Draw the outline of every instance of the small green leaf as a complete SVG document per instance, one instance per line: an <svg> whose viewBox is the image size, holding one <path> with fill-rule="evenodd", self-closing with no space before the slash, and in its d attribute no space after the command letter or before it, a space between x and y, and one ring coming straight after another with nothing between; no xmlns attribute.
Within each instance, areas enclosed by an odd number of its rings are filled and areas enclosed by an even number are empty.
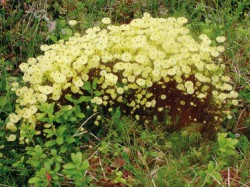
<svg viewBox="0 0 250 187"><path fill-rule="evenodd" d="M45 136L48 138L52 137L55 133L54 134L53 130L49 129L44 129L43 132L48 134Z"/></svg>
<svg viewBox="0 0 250 187"><path fill-rule="evenodd" d="M66 173L70 178L73 174L74 175L78 174L79 171L75 168L71 169L65 169L63 170L65 174Z"/></svg>
<svg viewBox="0 0 250 187"><path fill-rule="evenodd" d="M228 138L227 143L228 141L228 146L233 149L235 149L235 145L239 142L238 141L237 139Z"/></svg>
<svg viewBox="0 0 250 187"><path fill-rule="evenodd" d="M59 126L59 128L57 129L57 133L60 137L60 134L62 136L67 128L65 125L63 125Z"/></svg>
<svg viewBox="0 0 250 187"><path fill-rule="evenodd" d="M74 103L75 100L73 98L71 94L66 94L65 97L67 100Z"/></svg>
<svg viewBox="0 0 250 187"><path fill-rule="evenodd" d="M41 182L41 179L36 177L32 177L34 178L29 179L28 183L31 184L39 182Z"/></svg>
<svg viewBox="0 0 250 187"><path fill-rule="evenodd" d="M40 118L39 121L47 123L52 123L53 121L53 117L43 117L45 118Z"/></svg>
<svg viewBox="0 0 250 187"><path fill-rule="evenodd" d="M46 113L37 113L36 115L38 120L39 120L45 117L46 115Z"/></svg>
<svg viewBox="0 0 250 187"><path fill-rule="evenodd" d="M41 103L41 105L37 105L37 107L40 111L44 112L49 115L53 115L54 111L54 107L55 103L54 102L52 103Z"/></svg>
<svg viewBox="0 0 250 187"><path fill-rule="evenodd" d="M60 153L64 153L68 150L67 146L61 146L60 149ZM67 143L67 138L66 141Z"/></svg>
<svg viewBox="0 0 250 187"><path fill-rule="evenodd" d="M44 167L46 171L50 171L51 170L51 166L49 162L45 162Z"/></svg>
<svg viewBox="0 0 250 187"><path fill-rule="evenodd" d="M57 37L54 35L50 34L49 37L55 44L57 41Z"/></svg>
<svg viewBox="0 0 250 187"><path fill-rule="evenodd" d="M55 161L61 163L62 161L62 160L61 156L57 156L56 158L55 156Z"/></svg>
<svg viewBox="0 0 250 187"><path fill-rule="evenodd" d="M82 162L82 153L80 152L75 153L77 154L73 153L71 154L71 158L73 162L77 165L80 165Z"/></svg>
<svg viewBox="0 0 250 187"><path fill-rule="evenodd" d="M56 149L52 149L51 152L51 153L53 156L57 156L57 150Z"/></svg>
<svg viewBox="0 0 250 187"><path fill-rule="evenodd" d="M62 168L67 169L76 169L77 166L75 164L71 163L68 163L62 166L64 167Z"/></svg>
<svg viewBox="0 0 250 187"><path fill-rule="evenodd" d="M97 86L98 78L94 78L92 85L92 89L95 90Z"/></svg>
<svg viewBox="0 0 250 187"><path fill-rule="evenodd" d="M88 102L93 98L90 96L82 96L77 100L76 104L79 104L83 102Z"/></svg>
<svg viewBox="0 0 250 187"><path fill-rule="evenodd" d="M219 148L219 150L223 153L225 153L227 150L224 148Z"/></svg>
<svg viewBox="0 0 250 187"><path fill-rule="evenodd" d="M72 33L72 30L70 28L67 28L63 29L66 35L70 35L71 37Z"/></svg>
<svg viewBox="0 0 250 187"><path fill-rule="evenodd" d="M58 145L59 145L63 144L64 140L63 137L60 136L56 138L56 141Z"/></svg>
<svg viewBox="0 0 250 187"><path fill-rule="evenodd" d="M68 144L70 144L74 142L75 142L75 138L74 138L71 136L67 136L66 135L65 140Z"/></svg>
<svg viewBox="0 0 250 187"><path fill-rule="evenodd" d="M77 112L76 115L77 117L82 119L85 118L85 114L81 112Z"/></svg>
<svg viewBox="0 0 250 187"><path fill-rule="evenodd" d="M91 83L87 81L84 83L84 86L82 88L87 91L92 93Z"/></svg>
<svg viewBox="0 0 250 187"><path fill-rule="evenodd" d="M214 168L215 170L215 166L214 162L210 161L209 160L208 169L208 170L210 173L213 172Z"/></svg>
<svg viewBox="0 0 250 187"><path fill-rule="evenodd" d="M61 39L66 40L68 40L71 35L72 37L72 30L69 28L65 28L61 30L61 34L60 35Z"/></svg>
<svg viewBox="0 0 250 187"><path fill-rule="evenodd" d="M55 163L54 172L52 173L52 176L56 175L57 176L57 173L59 170L61 170L61 162L63 161L61 160ZM54 178L52 177L52 178ZM61 158L61 157L60 157Z"/></svg>
<svg viewBox="0 0 250 187"><path fill-rule="evenodd" d="M47 147L50 147L56 144L57 143L56 140L51 140L45 143L46 148Z"/></svg>
<svg viewBox="0 0 250 187"><path fill-rule="evenodd" d="M77 118L75 117L71 117L70 116L69 121L73 122L77 121Z"/></svg>
<svg viewBox="0 0 250 187"><path fill-rule="evenodd" d="M94 91L94 95L97 96L101 96L102 94L102 92L98 91Z"/></svg>
<svg viewBox="0 0 250 187"><path fill-rule="evenodd" d="M119 172L116 172L117 177L120 178L122 176L122 172L121 171L117 171Z"/></svg>
<svg viewBox="0 0 250 187"><path fill-rule="evenodd" d="M84 170L88 169L89 165L89 164L88 160L86 160L82 163L81 168L83 170Z"/></svg>
<svg viewBox="0 0 250 187"><path fill-rule="evenodd" d="M105 142L102 142L100 147L97 149L100 150L102 153L108 146L109 145Z"/></svg>
<svg viewBox="0 0 250 187"><path fill-rule="evenodd" d="M222 178L220 173L218 172L214 172L213 174L214 178L220 182L222 182Z"/></svg>
<svg viewBox="0 0 250 187"><path fill-rule="evenodd" d="M43 151L40 145L36 145L35 148L36 153L41 154L43 153Z"/></svg>

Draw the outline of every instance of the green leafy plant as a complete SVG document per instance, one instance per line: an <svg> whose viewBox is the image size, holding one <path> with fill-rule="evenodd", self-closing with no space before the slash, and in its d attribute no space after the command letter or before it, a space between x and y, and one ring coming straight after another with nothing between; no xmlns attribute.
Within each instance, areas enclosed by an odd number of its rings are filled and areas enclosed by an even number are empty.
<svg viewBox="0 0 250 187"><path fill-rule="evenodd" d="M215 180L218 185L222 185L222 181L223 179L220 173L220 171L225 165L225 163L223 162L218 163L216 162L210 161L207 167L207 170L203 172L200 172L200 174L203 178L203 182L202 186L205 186L205 184L210 184L210 185L214 183Z"/></svg>
<svg viewBox="0 0 250 187"><path fill-rule="evenodd" d="M61 151L64 152L68 149L67 148L66 146L75 142L75 140L71 135L67 133L67 127L66 125L62 125L57 129L56 130L52 128L53 129L46 129L45 128L44 133L46 133L46 137L49 138L53 136L57 137L56 138L51 140L48 140L45 144L46 147L50 147L57 144L58 145L64 145L62 144L66 145L61 147Z"/></svg>
<svg viewBox="0 0 250 187"><path fill-rule="evenodd" d="M43 167L38 167L38 171L36 171L35 176L29 179L28 183L34 184L36 186L48 186L52 184L54 185L58 185L59 183L59 178L58 173L61 169L62 158L58 155L56 150L52 148L51 153L52 158L48 158L44 159L41 163L43 163ZM31 163L30 163L33 167L35 165ZM47 154L46 156L48 156Z"/></svg>
<svg viewBox="0 0 250 187"><path fill-rule="evenodd" d="M123 178L122 177L122 173L123 172L120 171L116 172L116 178L114 179L114 183L119 183L126 184L126 180Z"/></svg>
<svg viewBox="0 0 250 187"><path fill-rule="evenodd" d="M87 160L83 161L83 157L81 152L76 152L78 153L72 153L71 156L72 162L66 163L68 164L63 165L63 173L65 173L66 177L70 178L74 180L74 184L77 186L81 186L86 185L90 182L90 178L86 177L86 170L87 170L89 166L89 162Z"/></svg>
<svg viewBox="0 0 250 187"><path fill-rule="evenodd" d="M223 185L223 176L221 175L221 171L227 166L229 166L234 162L233 157L237 156L236 146L238 142L238 140L236 139L228 138L228 133L218 133L218 139L217 137L218 143L218 150L217 154L218 156L218 160L210 161L209 162L207 168L207 170L198 172L200 176L201 175L203 179L203 182L202 187L206 184L212 184L215 182L219 185Z"/></svg>
<svg viewBox="0 0 250 187"><path fill-rule="evenodd" d="M237 153L235 149L236 149L236 144L237 146L238 141L237 139L227 138L228 133L218 133L218 137L219 151L218 156L222 158L222 159L225 158L231 157L236 155Z"/></svg>

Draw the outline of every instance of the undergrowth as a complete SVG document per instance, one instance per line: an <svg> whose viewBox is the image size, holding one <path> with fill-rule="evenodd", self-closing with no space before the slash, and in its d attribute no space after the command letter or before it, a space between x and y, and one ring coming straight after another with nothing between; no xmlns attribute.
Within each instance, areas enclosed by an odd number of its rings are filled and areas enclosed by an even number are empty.
<svg viewBox="0 0 250 187"><path fill-rule="evenodd" d="M246 0L207 1L147 0L123 0L115 1L97 0L81 1L71 0L50 2L45 0L32 1L26 0L21 2L2 0L0 8L0 26L1 30L0 41L0 144L0 186L25 186L29 184L36 186L170 186L250 186L250 150L249 146L250 132L250 102L249 57L250 47L249 38L250 18L249 7L250 3ZM49 139L38 138L26 140L24 145L5 140L7 132L5 127L10 113L14 112L17 97L11 90L11 83L16 82L22 84L22 74L18 67L29 58L41 55L40 46L44 44L52 44L57 43L61 40L68 40L76 32L83 33L89 28L95 26L102 26L101 21L103 17L110 17L115 24L128 24L135 18L141 18L144 12L148 12L154 17L186 17L189 21L187 27L192 29L194 38L204 32L213 41L219 36L225 36L226 40L224 46L226 50L222 57L223 61L226 65L226 72L234 82L234 87L239 94L239 105L231 110L232 118L221 121L220 126L216 126L216 132L210 137L204 137L199 128L199 123L194 123L177 131L173 130L172 117L166 110L164 116L164 123L160 121L152 113L153 120L145 120L135 121L133 117L129 115L125 116L119 108L113 108L111 113L105 116L100 113L82 112L79 108L82 102L74 98L66 97L73 107L69 109L66 106L56 113L56 107L53 103L41 106L40 110L48 116L42 119L48 122L53 117L61 127L53 128L48 124L42 134ZM68 24L70 20L76 20L78 25L73 27ZM31 132L27 125L27 132ZM92 95L95 90L91 90Z"/></svg>

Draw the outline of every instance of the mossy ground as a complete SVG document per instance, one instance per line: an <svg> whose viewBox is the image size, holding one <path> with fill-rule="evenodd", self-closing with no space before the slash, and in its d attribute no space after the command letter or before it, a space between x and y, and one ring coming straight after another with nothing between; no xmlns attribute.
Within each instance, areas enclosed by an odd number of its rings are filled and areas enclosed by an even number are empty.
<svg viewBox="0 0 250 187"><path fill-rule="evenodd" d="M72 0L48 2L44 0L33 1L29 0L23 1L1 1L0 18L1 33L0 38L0 76L0 145L5 144L4 125L7 117L14 109L15 96L10 90L10 83L21 79L21 74L18 65L29 58L40 54L40 45L53 43L60 39L67 39L74 31L83 32L88 28L100 24L100 20L104 17L110 17L117 24L128 23L134 18L141 17L144 12L150 12L153 17L186 16L189 20L189 26L193 28L193 37L197 36L201 33L206 33L212 40L221 35L226 36L224 61L227 67L227 72L234 80L236 89L240 95L240 105L233 110L234 114L233 118L222 122L218 132L227 132L227 138L222 138L224 143L219 142L217 133L213 138L204 138L197 128L197 123L176 132L170 129L171 116L166 114L164 124L154 120L148 123L142 122L134 122L130 116L120 116L119 112L114 113L112 117L105 119L105 126L99 127L94 126L91 120L85 124L86 134L83 142L78 142L78 147L68 147L68 150L81 151L90 164L85 174L91 179L90 186L192 186L250 186L250 152L249 148L250 130L250 85L249 62L250 44L249 39L250 23L249 2L245 0L237 1L230 0L222 1L200 1L190 0L186 1L168 0L124 0L114 1L98 0L78 1ZM12 144L6 144L1 154L10 156L0 160L0 186L26 186L29 179L34 176L35 172L34 168L30 169L20 161L25 153L23 146ZM79 26L75 30L67 26L68 20L78 20ZM74 186L73 180L61 180L63 186ZM235 139L239 140L237 145L230 144ZM230 148L229 144L234 152L227 152ZM51 176L45 175L47 181ZM61 174L57 173L59 177L64 178Z"/></svg>

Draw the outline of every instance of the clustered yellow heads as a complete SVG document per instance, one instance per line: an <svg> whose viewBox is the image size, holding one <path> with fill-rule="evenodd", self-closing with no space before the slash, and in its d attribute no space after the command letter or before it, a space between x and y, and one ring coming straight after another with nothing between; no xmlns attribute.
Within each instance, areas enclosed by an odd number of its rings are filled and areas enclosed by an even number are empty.
<svg viewBox="0 0 250 187"><path fill-rule="evenodd" d="M224 75L225 65L221 63L222 59L220 55L224 50L224 46L212 47L212 42L205 33L199 36L200 42L196 41L189 33L189 29L184 26L188 21L185 17L176 18L172 17L166 18L153 18L146 12L141 19L133 19L131 23L118 26L111 24L110 18L103 18L102 22L106 25L105 29L94 27L87 30L85 35L76 34L67 41L60 41L56 44L48 45L42 45L41 49L45 54L36 58L30 58L27 63L21 63L20 68L24 74L23 79L27 86L20 87L17 83L13 83L13 89L18 97L16 111L10 115L6 128L13 133L6 139L13 142L16 138L15 133L21 127L28 124L35 129L38 124L37 117L39 110L37 106L44 102L50 103L54 101L59 102L66 91L75 94L76 96L89 94L82 88L86 81L92 82L94 78L98 78L97 87L102 94L94 97L91 101L96 112L99 106L104 107L110 112L114 106L124 106L128 112L139 119L142 111L161 112L166 108L175 111L187 113L189 120L198 121L205 120L192 117L193 108L199 107L207 113L211 113L210 108L214 111L213 115L216 121L221 119L221 114L225 114L230 118L229 106L238 104L237 98L238 93L234 91L229 77ZM20 129L19 143L24 143L24 138ZM219 43L225 41L225 37L216 37ZM41 133L36 130L36 134Z"/></svg>

